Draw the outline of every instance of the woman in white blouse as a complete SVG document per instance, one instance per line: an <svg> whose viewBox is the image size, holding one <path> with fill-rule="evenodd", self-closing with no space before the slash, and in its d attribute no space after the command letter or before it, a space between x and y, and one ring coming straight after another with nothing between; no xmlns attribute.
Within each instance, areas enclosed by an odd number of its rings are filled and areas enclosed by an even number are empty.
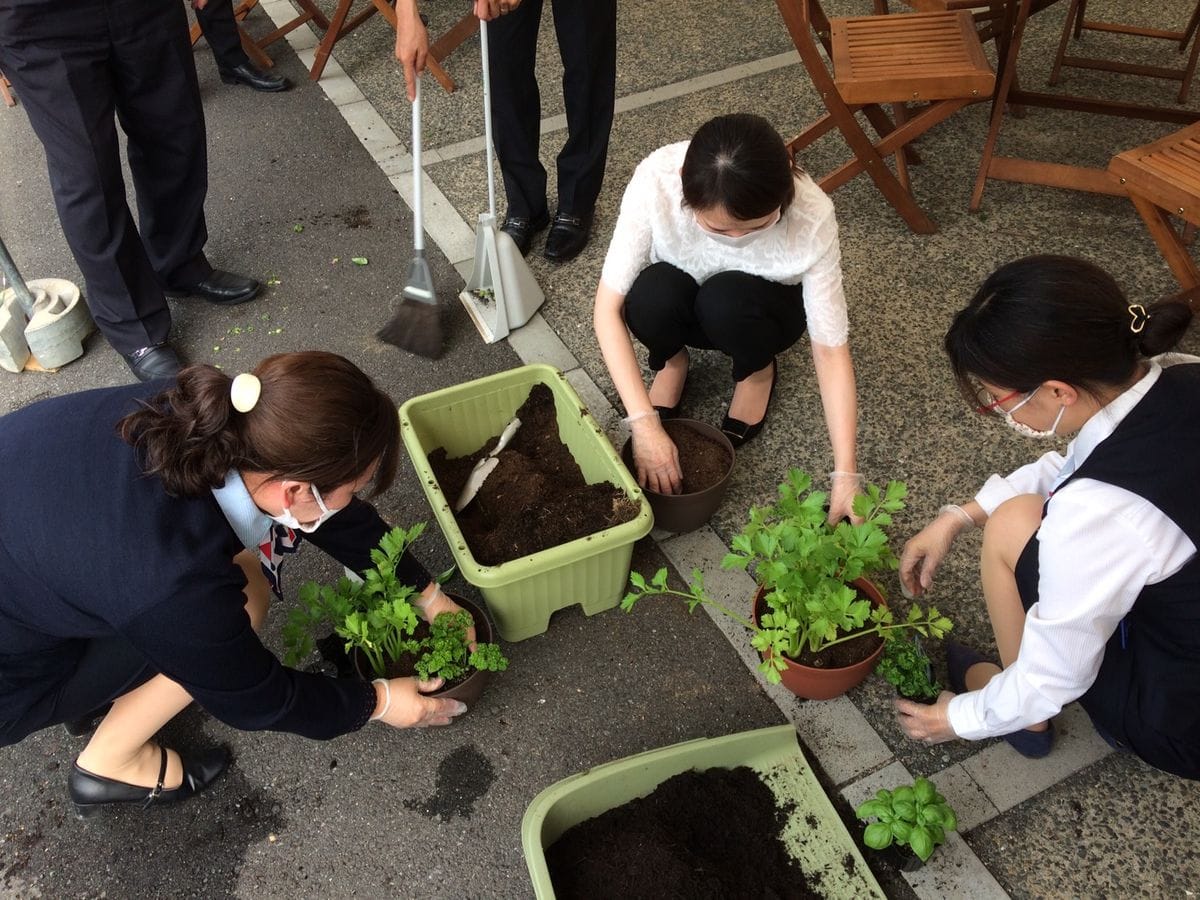
<svg viewBox="0 0 1200 900"><path fill-rule="evenodd" d="M1200 778L1200 459L1200 366L1194 357L1155 359L1178 342L1193 316L1187 303L1130 304L1111 277L1086 261L1043 255L1019 260L996 271L954 321L944 343L957 381L972 403L1030 437L1077 434L1064 455L1054 451L1004 477L993 475L969 504L947 507L903 549L900 576L912 595L923 594L956 535L966 527L984 525L981 565L982 590L998 648L1000 665L963 646L946 645L951 687L932 707L896 700L900 724L910 737L928 742L1002 736L1024 755L1035 758L1049 753L1054 735L1050 719L1077 698L1104 739L1157 767L1190 778Z"/></svg>
<svg viewBox="0 0 1200 900"><path fill-rule="evenodd" d="M682 485L678 454L660 420L678 415L689 366L688 347L720 350L731 358L734 392L722 427L737 447L762 430L777 375L776 355L788 349L808 330L834 461L830 517L848 516L859 481L856 471L856 396L833 204L808 176L796 168L779 134L761 117L741 114L718 117L702 125L690 141L661 147L638 165L626 190L597 291L593 322L603 356L626 410L639 483L662 493L677 493ZM657 373L648 391L644 385L629 331L649 350L649 368Z"/></svg>

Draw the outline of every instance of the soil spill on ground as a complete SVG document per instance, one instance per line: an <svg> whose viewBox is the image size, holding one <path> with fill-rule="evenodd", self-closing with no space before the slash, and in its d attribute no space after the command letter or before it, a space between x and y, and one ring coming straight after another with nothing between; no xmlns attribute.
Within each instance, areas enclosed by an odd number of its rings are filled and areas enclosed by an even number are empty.
<svg viewBox="0 0 1200 900"><path fill-rule="evenodd" d="M404 800L404 806L429 818L447 819L456 816L470 818L476 802L485 794L495 780L495 771L490 761L471 743L457 749L443 759L438 767L434 795L422 800Z"/></svg>

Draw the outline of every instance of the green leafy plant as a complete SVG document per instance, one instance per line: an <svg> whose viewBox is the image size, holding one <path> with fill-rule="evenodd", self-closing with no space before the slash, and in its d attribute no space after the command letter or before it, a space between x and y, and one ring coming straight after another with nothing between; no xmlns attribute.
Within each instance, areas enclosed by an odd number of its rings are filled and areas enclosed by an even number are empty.
<svg viewBox="0 0 1200 900"><path fill-rule="evenodd" d="M333 586L322 586L310 581L299 590L299 606L292 611L284 628L285 664L294 666L313 650L313 634L330 626L344 641L347 654L356 648L364 654L375 677L383 677L388 664L410 653L415 660L415 673L423 679L439 676L449 682L474 670L504 671L508 664L497 644L479 643L470 651L466 635L473 622L469 612L440 613L429 625L427 636L415 636L422 619L413 601L420 591L397 578L396 567L407 548L424 532L424 522L409 529L395 528L382 537L378 548L371 550L372 567L364 572L361 582L344 576ZM439 582L449 575L449 571L438 578Z"/></svg>
<svg viewBox="0 0 1200 900"><path fill-rule="evenodd" d="M895 687L902 697L919 702L934 701L941 692L941 685L931 677L930 661L917 639L908 640L896 638L886 641L877 671L884 679Z"/></svg>
<svg viewBox="0 0 1200 900"><path fill-rule="evenodd" d="M896 621L892 611L861 596L851 582L899 565L888 546L886 529L892 522L891 514L904 508L905 484L893 481L884 490L869 484L853 503L854 514L863 520L859 525L844 521L831 525L827 521L827 493L811 490L811 476L793 468L779 488L779 497L773 505L751 508L748 525L733 539L731 552L722 560L722 568L753 569L768 609L757 624L719 604L705 590L701 571L695 569L685 592L669 588L665 568L648 581L637 571L630 574L631 591L623 598L622 608L628 611L645 595L672 595L686 600L690 611L705 603L754 632L751 644L765 656L759 668L769 683L779 683L787 658L797 658L805 647L814 653L870 633L885 638L904 629L940 639L953 625L932 606L927 611L914 604L903 621Z"/></svg>
<svg viewBox="0 0 1200 900"><path fill-rule="evenodd" d="M865 844L872 849L882 850L894 844L909 847L923 862L928 860L936 847L944 842L946 832L956 830L957 819L954 811L929 780L919 777L911 785L901 786L892 790L880 789L874 798L860 805L855 811L855 815L862 820L877 819L866 827L863 838Z"/></svg>

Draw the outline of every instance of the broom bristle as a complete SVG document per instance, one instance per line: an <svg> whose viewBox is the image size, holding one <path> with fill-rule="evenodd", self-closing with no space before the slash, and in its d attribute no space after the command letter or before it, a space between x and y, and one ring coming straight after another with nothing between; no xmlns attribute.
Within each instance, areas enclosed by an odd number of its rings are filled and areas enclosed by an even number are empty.
<svg viewBox="0 0 1200 900"><path fill-rule="evenodd" d="M392 319L377 332L378 339L410 352L436 360L441 354L443 341L442 326L439 306L429 303L410 300L403 298Z"/></svg>

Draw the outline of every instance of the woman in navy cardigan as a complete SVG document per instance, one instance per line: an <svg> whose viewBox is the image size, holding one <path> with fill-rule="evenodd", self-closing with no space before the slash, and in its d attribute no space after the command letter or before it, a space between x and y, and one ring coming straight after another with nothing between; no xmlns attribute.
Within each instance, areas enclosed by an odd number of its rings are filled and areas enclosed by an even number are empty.
<svg viewBox="0 0 1200 900"><path fill-rule="evenodd" d="M235 380L211 366L190 366L174 381L100 389L39 402L0 419L0 468L25 475L9 480L0 496L0 746L51 725L85 720L112 703L69 775L69 792L81 815L112 803L177 802L208 786L225 768L228 753L222 748L184 756L151 743L151 736L194 699L215 717L237 728L279 730L322 740L356 730L372 718L396 727L445 724L465 709L461 703L422 695L439 684L419 684L411 678L369 683L302 672L282 666L255 634L263 621L282 553L294 551L302 535L354 571L363 571L387 525L357 491L384 492L395 477L400 446L396 407L357 367L338 355L313 351L272 356ZM456 609L413 558L405 557L401 578L421 586L425 616Z"/></svg>
<svg viewBox="0 0 1200 900"><path fill-rule="evenodd" d="M1147 308L1129 302L1111 277L1090 263L1065 257L1041 256L1017 260L994 273L954 321L944 342L959 386L980 412L1001 417L1025 437L1075 434L1064 455L1054 450L1006 476L993 475L969 503L943 507L937 518L906 545L900 564L901 580L914 595L926 590L955 536L964 528L982 525L981 585L998 650L998 662L960 645L946 645L951 687L932 707L896 700L901 725L910 737L928 742L1001 736L1024 756L1036 758L1050 753L1054 734L1052 718L1067 703L1078 699L1103 738L1160 769L1193 779L1200 778L1200 461L1200 360L1159 356L1179 342L1193 315L1187 303L1168 300Z"/></svg>

